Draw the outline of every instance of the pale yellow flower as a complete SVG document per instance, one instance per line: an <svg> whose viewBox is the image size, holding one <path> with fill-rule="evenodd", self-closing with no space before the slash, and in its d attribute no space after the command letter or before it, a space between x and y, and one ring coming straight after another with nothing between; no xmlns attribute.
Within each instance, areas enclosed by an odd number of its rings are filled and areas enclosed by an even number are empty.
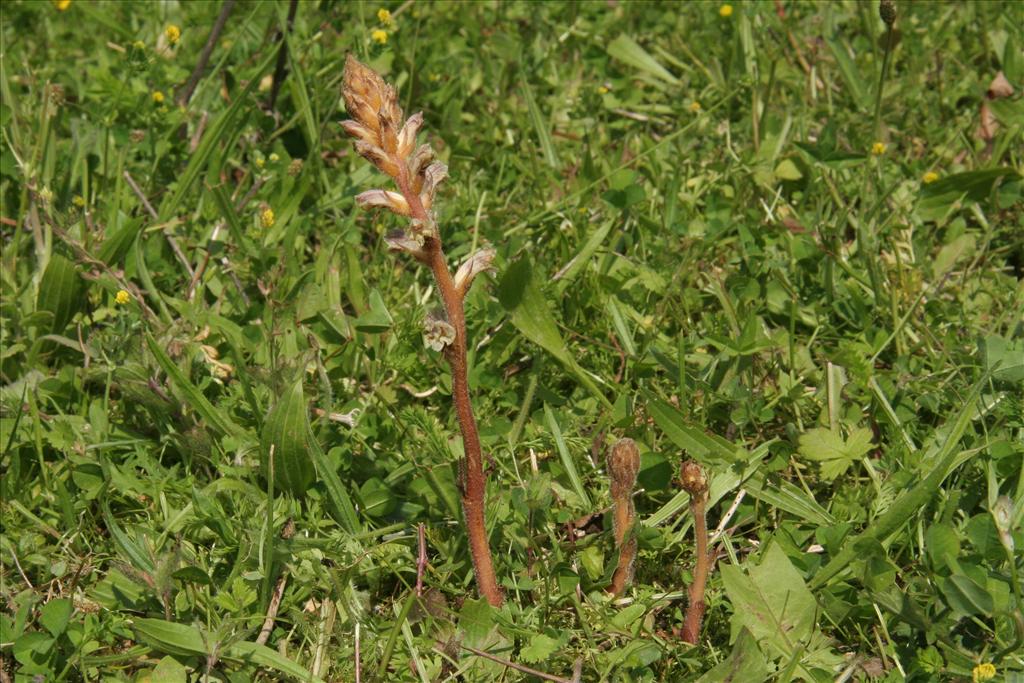
<svg viewBox="0 0 1024 683"><path fill-rule="evenodd" d="M885 154L887 149L887 145L883 142L877 141L872 145L871 150L871 155L879 156Z"/></svg>
<svg viewBox="0 0 1024 683"><path fill-rule="evenodd" d="M939 174L933 171L927 171L922 177L922 182L925 184L931 184L939 179Z"/></svg>
<svg viewBox="0 0 1024 683"><path fill-rule="evenodd" d="M71 3L71 0L54 0L53 4L58 11L64 11L68 9Z"/></svg>
<svg viewBox="0 0 1024 683"><path fill-rule="evenodd" d="M153 102L157 104L163 104L165 97L161 91L157 90L152 93L152 98Z"/></svg>
<svg viewBox="0 0 1024 683"><path fill-rule="evenodd" d="M380 8L377 13L377 17L381 24L386 25L392 25L392 17L390 11L384 8Z"/></svg>
<svg viewBox="0 0 1024 683"><path fill-rule="evenodd" d="M732 5L728 4L723 4L719 9L719 15L724 18L730 17L733 13L733 9Z"/></svg>
<svg viewBox="0 0 1024 683"><path fill-rule="evenodd" d="M140 40L136 40L133 44L133 47L137 50L141 51L145 49L145 47L146 47L144 42Z"/></svg>
<svg viewBox="0 0 1024 683"><path fill-rule="evenodd" d="M976 683L993 679L997 672L995 666L990 663L983 663L974 667L972 671L972 680Z"/></svg>
<svg viewBox="0 0 1024 683"><path fill-rule="evenodd" d="M275 214L272 208L268 207L260 213L260 221L263 228L266 229L273 227L275 220Z"/></svg>
<svg viewBox="0 0 1024 683"><path fill-rule="evenodd" d="M120 305L126 305L131 301L131 297L128 291L121 289L115 294L115 302Z"/></svg>
<svg viewBox="0 0 1024 683"><path fill-rule="evenodd" d="M268 158L271 163L275 163L279 161L280 156L276 153L271 153Z"/></svg>
<svg viewBox="0 0 1024 683"><path fill-rule="evenodd" d="M85 199L80 195L75 195L72 200L73 205L80 208L85 207L86 203Z"/></svg>
<svg viewBox="0 0 1024 683"><path fill-rule="evenodd" d="M181 35L181 30L177 25L171 24L165 28L165 34L168 40L169 44L174 45L178 43Z"/></svg>
<svg viewBox="0 0 1024 683"><path fill-rule="evenodd" d="M701 111L701 104L697 101L693 101L689 106L690 112L696 113Z"/></svg>
<svg viewBox="0 0 1024 683"><path fill-rule="evenodd" d="M381 45L386 44L388 40L388 33L385 31L380 29L376 29L371 32L371 39L375 42Z"/></svg>
<svg viewBox="0 0 1024 683"><path fill-rule="evenodd" d="M265 166L265 162L264 158L260 157L259 157L255 159L255 165L258 169L262 170Z"/></svg>
<svg viewBox="0 0 1024 683"><path fill-rule="evenodd" d="M597 93L603 95L608 93L610 89L606 86L602 85L597 87Z"/></svg>

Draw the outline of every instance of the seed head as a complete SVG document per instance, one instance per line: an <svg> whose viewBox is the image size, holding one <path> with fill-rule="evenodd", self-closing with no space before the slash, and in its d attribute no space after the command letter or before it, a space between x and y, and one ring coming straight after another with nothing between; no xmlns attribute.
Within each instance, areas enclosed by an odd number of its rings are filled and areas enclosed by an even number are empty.
<svg viewBox="0 0 1024 683"><path fill-rule="evenodd" d="M895 23L896 17L896 9L893 0L880 0L879 7L879 13L880 17L885 24L890 27Z"/></svg>

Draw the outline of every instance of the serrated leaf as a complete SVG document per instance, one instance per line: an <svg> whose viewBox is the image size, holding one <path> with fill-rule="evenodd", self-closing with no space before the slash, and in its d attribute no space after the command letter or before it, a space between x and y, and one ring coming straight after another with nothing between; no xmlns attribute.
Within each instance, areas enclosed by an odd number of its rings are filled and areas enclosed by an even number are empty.
<svg viewBox="0 0 1024 683"><path fill-rule="evenodd" d="M767 664L764 657L750 631L745 627L740 629L738 636L727 659L716 666L698 679L697 683L740 683L744 681L764 681L769 680Z"/></svg>
<svg viewBox="0 0 1024 683"><path fill-rule="evenodd" d="M544 633L540 633L536 634L531 637L528 645L521 650L520 657L523 661L530 663L537 663L545 661L561 647L566 643L568 634L564 631L561 637L553 637Z"/></svg>
<svg viewBox="0 0 1024 683"><path fill-rule="evenodd" d="M821 462L821 474L827 480L832 480L844 473L849 466L872 449L872 432L866 428L855 428L845 440L838 431L823 428L814 428L800 435L798 452L806 458Z"/></svg>

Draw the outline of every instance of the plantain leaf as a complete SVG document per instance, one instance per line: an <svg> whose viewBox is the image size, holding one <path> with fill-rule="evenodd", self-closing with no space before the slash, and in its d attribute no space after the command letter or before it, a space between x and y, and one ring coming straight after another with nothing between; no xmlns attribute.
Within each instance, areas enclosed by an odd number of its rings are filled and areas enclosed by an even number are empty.
<svg viewBox="0 0 1024 683"><path fill-rule="evenodd" d="M47 332L58 333L64 329L81 306L84 292L84 284L78 274L75 264L68 258L53 252L41 279L37 299L37 310L48 312L53 316Z"/></svg>
<svg viewBox="0 0 1024 683"><path fill-rule="evenodd" d="M614 58L666 82L672 84L678 84L679 80L662 66L659 62L630 36L622 34L610 43L607 48L608 54Z"/></svg>
<svg viewBox="0 0 1024 683"><path fill-rule="evenodd" d="M307 439L309 431L306 402L303 393L302 376L283 394L266 419L261 436L261 466L265 477L270 477L270 452L273 447L273 475L275 488L285 490L297 497L303 495L315 478L314 464L309 454Z"/></svg>

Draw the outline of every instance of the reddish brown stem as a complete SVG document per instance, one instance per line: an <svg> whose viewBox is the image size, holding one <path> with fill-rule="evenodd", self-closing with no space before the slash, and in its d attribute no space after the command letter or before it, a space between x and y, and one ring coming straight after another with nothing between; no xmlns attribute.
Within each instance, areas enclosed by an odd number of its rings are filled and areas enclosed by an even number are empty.
<svg viewBox="0 0 1024 683"><path fill-rule="evenodd" d="M704 595L711 564L711 557L708 551L708 532L706 518L706 507L707 493L706 491L691 495L691 508L694 518L694 525L696 540L696 562L693 574L693 580L688 591L689 602L685 616L682 634L682 640L695 645L698 641L703 616L706 608L704 600Z"/></svg>
<svg viewBox="0 0 1024 683"><path fill-rule="evenodd" d="M464 450L461 496L472 560L479 591L492 606L500 606L505 598L497 582L489 547L484 515L485 505L486 479L483 468L482 448L469 396L467 358L467 346L463 296L455 286L439 239L431 238L426 240L424 248L447 314L448 322L455 329L455 339L444 351L451 370L453 399L463 439ZM417 194L413 191L403 163L396 183L410 206L413 217L426 223L430 219Z"/></svg>

